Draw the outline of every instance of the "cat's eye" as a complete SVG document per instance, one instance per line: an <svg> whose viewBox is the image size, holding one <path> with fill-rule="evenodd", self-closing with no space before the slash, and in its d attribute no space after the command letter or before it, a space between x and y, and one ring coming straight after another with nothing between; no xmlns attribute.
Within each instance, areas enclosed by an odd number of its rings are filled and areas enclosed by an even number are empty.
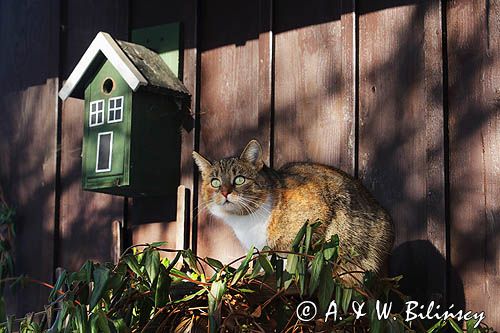
<svg viewBox="0 0 500 333"><path fill-rule="evenodd" d="M211 186L215 188L219 188L221 185L221 181L219 179L215 178L214 177L211 181Z"/></svg>
<svg viewBox="0 0 500 333"><path fill-rule="evenodd" d="M234 183L236 185L240 185L244 184L246 179L244 178L246 177L241 176L237 176L236 178L235 176Z"/></svg>

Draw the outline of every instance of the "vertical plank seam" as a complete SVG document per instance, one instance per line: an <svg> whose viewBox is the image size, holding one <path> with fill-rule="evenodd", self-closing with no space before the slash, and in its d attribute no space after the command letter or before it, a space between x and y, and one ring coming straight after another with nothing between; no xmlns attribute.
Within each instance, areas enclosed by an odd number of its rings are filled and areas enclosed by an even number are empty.
<svg viewBox="0 0 500 333"><path fill-rule="evenodd" d="M275 72L275 41L274 24L275 18L274 16L276 12L275 9L275 0L270 0L270 7L269 5L270 13L269 12L270 28L270 59L271 63L270 64L271 77L270 88L270 113L269 136L269 163L271 168L275 167L274 166L274 159L275 137Z"/></svg>
<svg viewBox="0 0 500 333"><path fill-rule="evenodd" d="M201 55L199 42L201 34L201 0L195 0L195 17L193 21L195 25L194 31L195 31L194 43L195 51L195 67L196 65L195 74L195 87L194 114L194 127L193 150L199 151L200 144L201 130L200 107L201 95ZM197 251L197 243L198 221L199 210L195 214L194 209L198 207L199 197L199 175L198 170L193 161L192 160L193 167L192 180L193 178L192 200L193 204L191 209L193 210L190 232L191 232L191 249L196 255Z"/></svg>
<svg viewBox="0 0 500 333"><path fill-rule="evenodd" d="M129 215L131 210L130 207L129 197L123 197L123 209L121 225L121 229L122 235L121 240L122 244L121 245L121 251L128 248L132 245L132 234L129 228L129 223L130 217ZM128 13L127 25L128 23L127 32L127 40L131 42L132 30L132 20L133 6L132 1L128 0L128 10L127 15Z"/></svg>
<svg viewBox="0 0 500 333"><path fill-rule="evenodd" d="M353 18L353 65L353 76L354 80L353 89L354 113L354 135L355 139L354 144L354 150L353 154L354 164L353 168L354 170L354 177L359 179L359 110L359 42L359 19L358 0L352 0Z"/></svg>
<svg viewBox="0 0 500 333"><path fill-rule="evenodd" d="M54 212L53 254L53 275L52 280L55 281L57 275L56 270L60 263L60 228L61 198L62 190L61 183L61 176L62 172L61 165L62 155L61 151L62 139L62 110L63 104L62 100L58 98L58 92L62 86L63 81L62 74L63 76L64 51L65 47L64 38L65 29L67 21L67 9L65 1L58 1L59 12L58 35L58 39L57 44L59 48L58 53L57 92L55 92L56 106L56 136L55 169Z"/></svg>
<svg viewBox="0 0 500 333"><path fill-rule="evenodd" d="M447 0L440 0L441 14L442 48L442 73L443 77L442 84L442 90L443 122L443 139L444 187L444 196L445 236L446 276L444 296L446 306L451 305L449 304L451 280L451 244L450 242L451 238L450 233L451 229L450 206L450 161L449 128L449 116L448 83L448 59L447 26Z"/></svg>

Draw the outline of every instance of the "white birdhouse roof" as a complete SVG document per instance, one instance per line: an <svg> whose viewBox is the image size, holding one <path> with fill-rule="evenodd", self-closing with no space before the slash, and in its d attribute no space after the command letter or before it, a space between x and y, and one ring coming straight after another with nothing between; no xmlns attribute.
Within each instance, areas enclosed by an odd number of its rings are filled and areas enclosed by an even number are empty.
<svg viewBox="0 0 500 333"><path fill-rule="evenodd" d="M99 32L94 39L64 84L59 93L59 97L63 100L71 96L83 99L86 86L90 81L104 61L108 60L120 74L134 93L141 87L161 93L173 95L180 97L189 97L190 93L165 63L158 54L141 45L113 39L113 37L107 33L103 32Z"/></svg>

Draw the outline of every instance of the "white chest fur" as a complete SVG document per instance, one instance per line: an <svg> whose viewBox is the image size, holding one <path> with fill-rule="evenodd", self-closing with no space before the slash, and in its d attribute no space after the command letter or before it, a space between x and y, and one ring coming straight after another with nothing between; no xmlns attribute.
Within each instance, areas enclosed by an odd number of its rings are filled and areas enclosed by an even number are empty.
<svg viewBox="0 0 500 333"><path fill-rule="evenodd" d="M228 214L221 210L219 206L212 206L210 210L212 214L222 219L227 225L231 227L242 245L248 250L252 245L258 249L262 249L267 243L267 237L268 233L267 229L270 219L272 204L271 198L269 197L264 204L251 214L247 215L238 215Z"/></svg>

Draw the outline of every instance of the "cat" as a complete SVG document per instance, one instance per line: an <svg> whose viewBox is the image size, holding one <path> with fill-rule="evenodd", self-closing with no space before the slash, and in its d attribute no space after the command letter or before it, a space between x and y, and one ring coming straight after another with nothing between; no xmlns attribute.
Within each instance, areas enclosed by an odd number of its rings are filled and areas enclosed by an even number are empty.
<svg viewBox="0 0 500 333"><path fill-rule="evenodd" d="M275 250L289 250L296 235L305 222L324 221L319 230L327 239L336 233L339 237L340 249L356 252L355 263L348 269L379 272L393 245L393 224L389 215L360 182L342 171L329 166L312 163L288 163L277 171L264 164L262 148L258 141L250 140L239 157L232 157L213 162L193 151L193 157L202 175L201 195L211 214L221 219L232 228L236 236L247 250L253 246L260 249L266 245Z"/></svg>

